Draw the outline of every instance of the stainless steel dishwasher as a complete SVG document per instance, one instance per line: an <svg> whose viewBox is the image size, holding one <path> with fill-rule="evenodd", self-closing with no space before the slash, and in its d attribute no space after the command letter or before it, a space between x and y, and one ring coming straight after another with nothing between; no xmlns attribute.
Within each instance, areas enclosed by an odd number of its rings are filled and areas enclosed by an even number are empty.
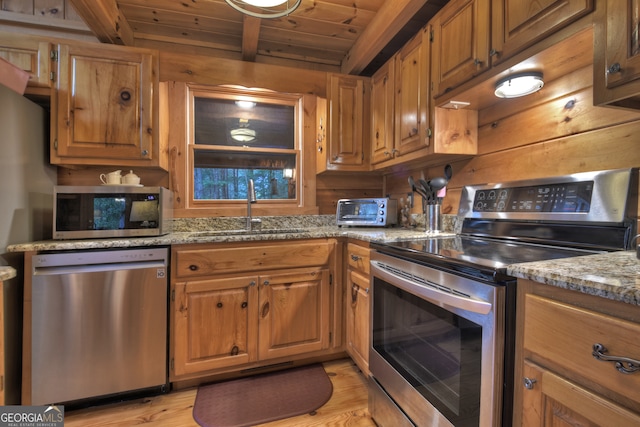
<svg viewBox="0 0 640 427"><path fill-rule="evenodd" d="M32 405L72 402L150 388L165 389L167 382L167 275L169 253L167 248L82 251L33 255L32 261L32 354L31 389Z"/></svg>

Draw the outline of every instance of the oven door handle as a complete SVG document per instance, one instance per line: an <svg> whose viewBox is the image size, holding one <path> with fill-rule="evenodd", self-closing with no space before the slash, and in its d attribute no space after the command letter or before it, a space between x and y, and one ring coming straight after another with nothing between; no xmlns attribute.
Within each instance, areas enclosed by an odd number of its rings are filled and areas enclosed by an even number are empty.
<svg viewBox="0 0 640 427"><path fill-rule="evenodd" d="M399 288L411 293L432 303L439 306L446 306L484 315L490 313L493 305L489 302L472 298L464 295L454 294L426 284L422 284L412 280L400 274L392 273L380 267L376 262L372 261L370 265L372 269L372 275L378 277Z"/></svg>

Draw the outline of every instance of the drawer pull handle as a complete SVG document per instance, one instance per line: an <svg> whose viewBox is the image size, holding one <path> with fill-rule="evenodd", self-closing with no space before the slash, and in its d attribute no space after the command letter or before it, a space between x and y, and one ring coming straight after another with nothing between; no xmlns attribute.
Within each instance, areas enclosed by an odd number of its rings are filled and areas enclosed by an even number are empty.
<svg viewBox="0 0 640 427"><path fill-rule="evenodd" d="M625 357L613 356L609 356L605 354L608 350L601 344L597 343L593 345L593 349L592 356L598 360L615 362L615 368L620 372L626 374L630 374L636 372L640 370L640 361Z"/></svg>

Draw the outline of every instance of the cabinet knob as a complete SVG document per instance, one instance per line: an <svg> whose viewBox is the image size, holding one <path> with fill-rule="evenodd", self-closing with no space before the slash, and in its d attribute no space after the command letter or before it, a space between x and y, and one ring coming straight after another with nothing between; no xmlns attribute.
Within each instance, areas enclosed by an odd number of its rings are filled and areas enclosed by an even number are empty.
<svg viewBox="0 0 640 427"><path fill-rule="evenodd" d="M480 66L483 62L476 58L475 60L474 58L474 64L476 67Z"/></svg>
<svg viewBox="0 0 640 427"><path fill-rule="evenodd" d="M538 381L535 379L533 379L526 377L523 380L523 384L526 389L530 390L534 388L534 384Z"/></svg>
<svg viewBox="0 0 640 427"><path fill-rule="evenodd" d="M145 157L148 156L148 150L144 149L146 150L142 150L141 155Z"/></svg>
<svg viewBox="0 0 640 427"><path fill-rule="evenodd" d="M609 74L613 74L621 72L622 70L620 63L614 63L607 69L607 73Z"/></svg>
<svg viewBox="0 0 640 427"><path fill-rule="evenodd" d="M188 266L189 270L194 271L196 271L200 268L196 265L192 265L194 264Z"/></svg>
<svg viewBox="0 0 640 427"><path fill-rule="evenodd" d="M267 280L265 280L264 282L263 280L263 285L267 286L271 283Z"/></svg>
<svg viewBox="0 0 640 427"><path fill-rule="evenodd" d="M249 284L249 286L256 286L256 282L255 281L251 281Z"/></svg>
<svg viewBox="0 0 640 427"><path fill-rule="evenodd" d="M352 254L350 256L353 261L356 262L362 258L356 255Z"/></svg>
<svg viewBox="0 0 640 427"><path fill-rule="evenodd" d="M498 51L495 49L491 49L489 52L489 54L491 57L499 55L499 51Z"/></svg>

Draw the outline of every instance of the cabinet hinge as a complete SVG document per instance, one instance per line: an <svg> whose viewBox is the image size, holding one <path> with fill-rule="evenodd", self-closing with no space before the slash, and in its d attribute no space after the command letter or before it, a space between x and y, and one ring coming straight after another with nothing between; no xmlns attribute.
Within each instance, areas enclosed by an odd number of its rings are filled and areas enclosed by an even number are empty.
<svg viewBox="0 0 640 427"><path fill-rule="evenodd" d="M173 372L174 368L174 358L171 358L170 363L170 368Z"/></svg>
<svg viewBox="0 0 640 427"><path fill-rule="evenodd" d="M58 51L56 50L51 50L50 53L50 59L54 61L58 61Z"/></svg>
<svg viewBox="0 0 640 427"><path fill-rule="evenodd" d="M433 29L430 30L429 41L432 42L434 41L434 33Z"/></svg>
<svg viewBox="0 0 640 427"><path fill-rule="evenodd" d="M329 285L333 285L333 276L331 273L329 276Z"/></svg>
<svg viewBox="0 0 640 427"><path fill-rule="evenodd" d="M174 302L175 302L175 289L172 289L171 294L171 301Z"/></svg>
<svg viewBox="0 0 640 427"><path fill-rule="evenodd" d="M49 77L51 81L55 81L55 72L51 71Z"/></svg>
<svg viewBox="0 0 640 427"><path fill-rule="evenodd" d="M54 143L53 145L55 150L57 151L58 147L58 140L56 139L55 138Z"/></svg>
<svg viewBox="0 0 640 427"><path fill-rule="evenodd" d="M4 375L0 376L0 391L3 391L4 389Z"/></svg>
<svg viewBox="0 0 640 427"><path fill-rule="evenodd" d="M333 333L329 332L329 343L332 343L332 334Z"/></svg>

